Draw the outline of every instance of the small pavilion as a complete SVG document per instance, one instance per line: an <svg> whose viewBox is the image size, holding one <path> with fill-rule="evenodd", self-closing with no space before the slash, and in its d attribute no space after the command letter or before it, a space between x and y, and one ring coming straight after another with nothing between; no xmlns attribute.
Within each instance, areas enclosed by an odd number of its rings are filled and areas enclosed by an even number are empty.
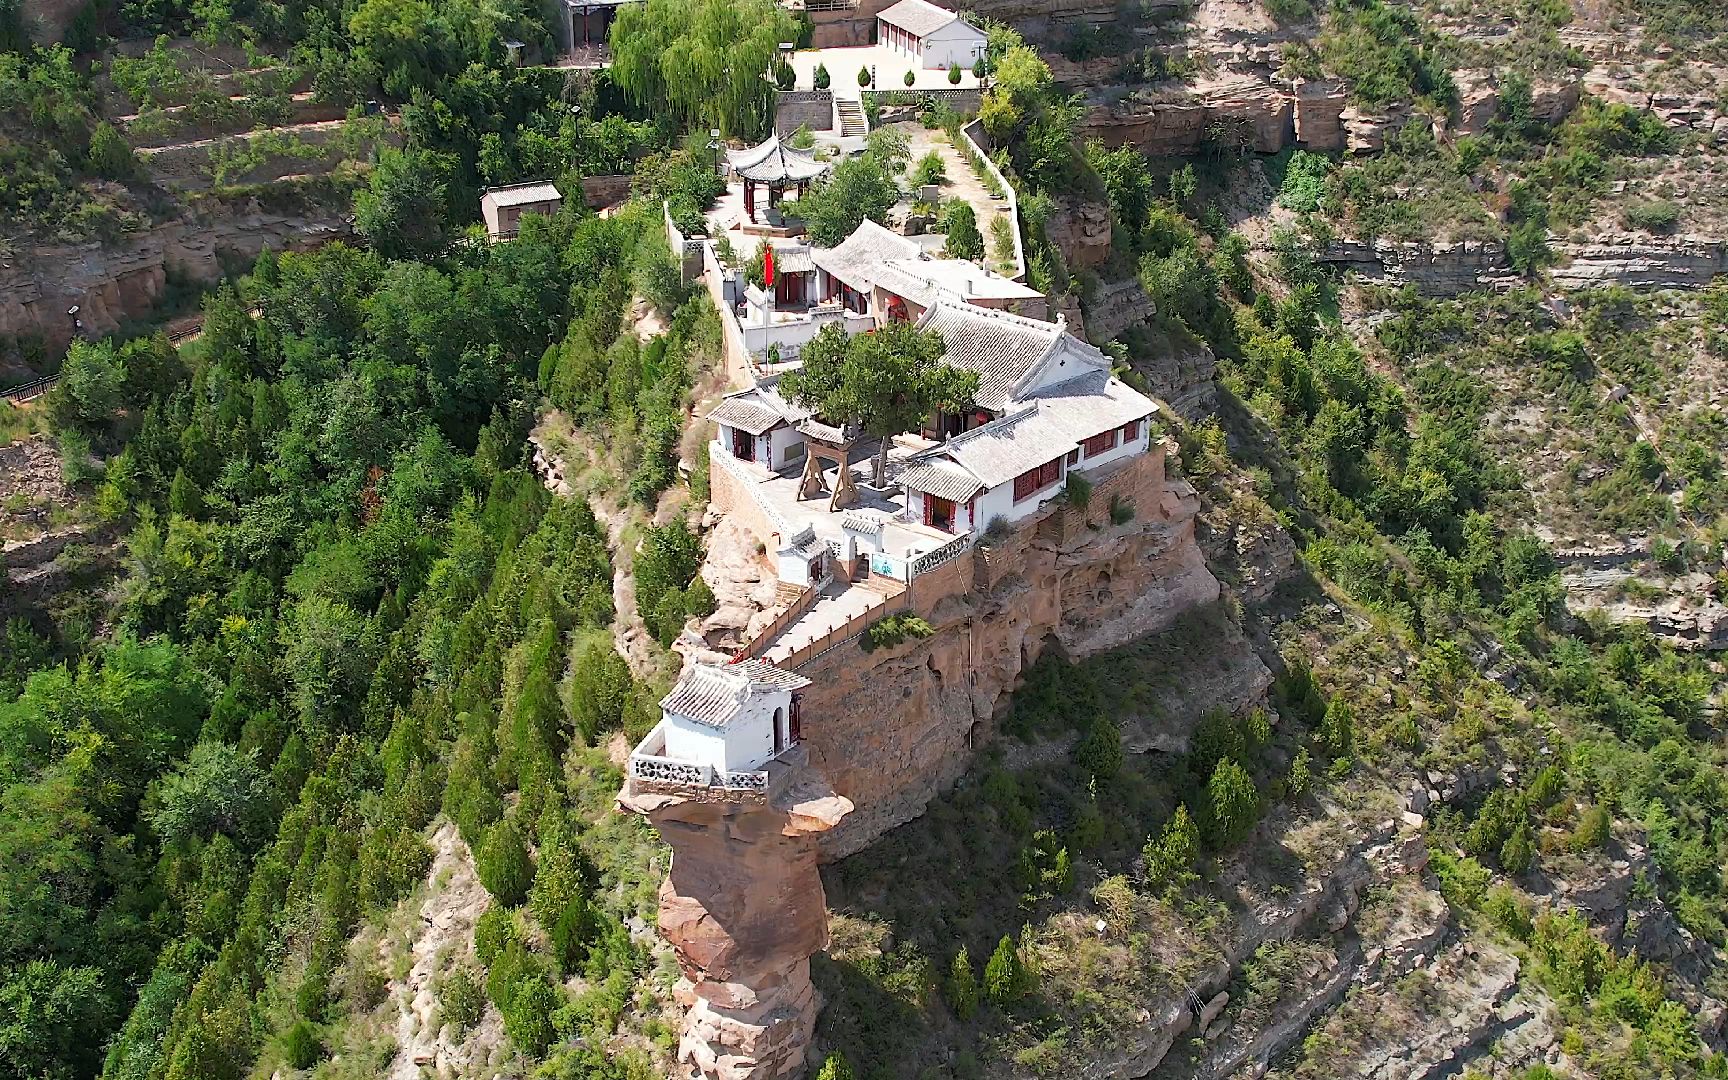
<svg viewBox="0 0 1728 1080"><path fill-rule="evenodd" d="M727 151L728 163L742 183L746 219L756 223L756 191L759 186L767 188L769 209L774 208L788 189L795 189L799 197L806 193L810 181L828 171L830 165L816 160L811 154L787 146L775 135L760 145L741 151Z"/></svg>

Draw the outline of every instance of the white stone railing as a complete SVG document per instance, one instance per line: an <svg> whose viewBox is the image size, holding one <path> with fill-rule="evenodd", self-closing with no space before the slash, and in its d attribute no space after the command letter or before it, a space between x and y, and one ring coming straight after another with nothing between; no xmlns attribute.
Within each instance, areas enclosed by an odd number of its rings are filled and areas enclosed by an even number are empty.
<svg viewBox="0 0 1728 1080"><path fill-rule="evenodd" d="M920 556L911 562L908 577L913 578L930 572L958 558L971 548L972 535L966 534Z"/></svg>
<svg viewBox="0 0 1728 1080"><path fill-rule="evenodd" d="M712 786L714 778L714 770L708 766L652 755L633 753L629 761L629 774L634 779L675 784L701 786Z"/></svg>
<svg viewBox="0 0 1728 1080"><path fill-rule="evenodd" d="M767 792L770 775L766 767L756 770L732 771L716 769L711 765L674 759L663 755L666 745L664 723L656 725L630 755L627 774L634 780L691 787L708 787L730 791Z"/></svg>
<svg viewBox="0 0 1728 1080"><path fill-rule="evenodd" d="M960 129L960 133L970 148L970 154L965 147L956 147L975 170L981 166L1003 193L1006 214L1012 226L1013 252L1012 280L1024 282L1026 278L1026 267L1016 189L991 159L985 145L982 121L975 119Z"/></svg>

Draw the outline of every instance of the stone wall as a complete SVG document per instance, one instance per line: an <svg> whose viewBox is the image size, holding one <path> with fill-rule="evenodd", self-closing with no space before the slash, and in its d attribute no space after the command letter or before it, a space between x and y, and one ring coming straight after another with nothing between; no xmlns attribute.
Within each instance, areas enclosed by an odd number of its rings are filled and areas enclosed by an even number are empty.
<svg viewBox="0 0 1728 1080"><path fill-rule="evenodd" d="M101 243L22 245L0 271L0 335L40 337L54 353L67 347L74 330L68 310L75 305L86 337L111 333L126 322L150 317L166 290L169 267L198 283L219 281L227 264L249 263L265 248L280 250L313 247L348 234L342 215L332 211L299 214L265 211L254 200L236 212L216 210L191 215L128 236L112 247Z"/></svg>
<svg viewBox="0 0 1728 1080"><path fill-rule="evenodd" d="M784 137L793 133L801 126L806 126L812 131L830 131L833 126L833 96L830 90L810 90L806 91L778 91L775 96L776 107L775 126L776 133Z"/></svg>
<svg viewBox="0 0 1728 1080"><path fill-rule="evenodd" d="M580 180L584 202L589 208L597 210L618 205L628 200L630 196L632 182L634 178L631 174L585 176Z"/></svg>

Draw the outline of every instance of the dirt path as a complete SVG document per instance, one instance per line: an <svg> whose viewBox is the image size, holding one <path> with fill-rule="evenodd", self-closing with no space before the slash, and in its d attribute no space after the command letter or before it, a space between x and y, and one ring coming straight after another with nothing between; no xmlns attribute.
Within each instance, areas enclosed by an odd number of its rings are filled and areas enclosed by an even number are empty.
<svg viewBox="0 0 1728 1080"><path fill-rule="evenodd" d="M435 857L428 875L428 891L411 934L411 965L404 979L391 981L389 994L398 1011L395 1033L398 1050L386 1074L389 1080L420 1080L428 1066L438 1075L478 1076L504 1044L501 1016L489 1002L478 1025L459 1038L441 1022L437 996L437 980L471 952L475 923L490 905L490 897L477 878L470 853L454 824L445 822L433 836ZM388 937L379 949L387 948Z"/></svg>

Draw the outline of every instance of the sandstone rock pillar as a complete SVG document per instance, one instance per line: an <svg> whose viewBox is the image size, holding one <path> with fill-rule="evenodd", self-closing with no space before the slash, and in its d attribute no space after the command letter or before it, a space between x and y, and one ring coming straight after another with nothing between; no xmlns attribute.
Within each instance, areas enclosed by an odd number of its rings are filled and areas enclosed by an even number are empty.
<svg viewBox="0 0 1728 1080"><path fill-rule="evenodd" d="M852 810L852 802L838 795L797 756L772 772L767 790L749 792L630 779L618 798L620 808L647 816L673 850L671 868L660 892L659 932L674 947L683 976L675 993L685 1012L679 1051L679 1063L704 1080L787 1080L805 1075L805 1056L821 1001L809 977L809 957L828 946L826 899L818 872L818 838Z"/></svg>

